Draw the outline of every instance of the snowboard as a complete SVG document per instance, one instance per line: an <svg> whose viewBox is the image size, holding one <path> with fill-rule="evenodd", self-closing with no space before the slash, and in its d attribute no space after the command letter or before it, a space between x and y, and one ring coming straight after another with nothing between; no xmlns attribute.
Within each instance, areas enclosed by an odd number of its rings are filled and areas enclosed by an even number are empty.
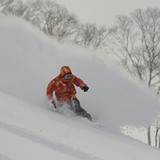
<svg viewBox="0 0 160 160"><path fill-rule="evenodd" d="M85 118L86 118L90 121L92 121L92 116L84 110L84 111L80 113L76 113L71 109L69 108L71 107L65 106L61 107L57 107L55 108L53 104L52 106L50 106L49 110L54 112L59 113L63 115L67 115L65 114L69 115L67 114L73 115L73 114L80 117Z"/></svg>

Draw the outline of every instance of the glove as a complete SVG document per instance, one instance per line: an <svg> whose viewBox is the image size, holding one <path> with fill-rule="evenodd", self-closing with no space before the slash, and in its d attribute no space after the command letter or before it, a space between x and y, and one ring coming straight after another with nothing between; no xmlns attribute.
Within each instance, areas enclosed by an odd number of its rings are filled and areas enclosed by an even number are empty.
<svg viewBox="0 0 160 160"><path fill-rule="evenodd" d="M48 109L51 111L56 111L56 107L57 109L56 104L54 100L49 100L48 103Z"/></svg>
<svg viewBox="0 0 160 160"><path fill-rule="evenodd" d="M81 88L84 92L87 92L89 88L88 86L85 86Z"/></svg>
<svg viewBox="0 0 160 160"><path fill-rule="evenodd" d="M53 105L55 109L57 108L56 104L54 100L53 99L51 103L53 104Z"/></svg>

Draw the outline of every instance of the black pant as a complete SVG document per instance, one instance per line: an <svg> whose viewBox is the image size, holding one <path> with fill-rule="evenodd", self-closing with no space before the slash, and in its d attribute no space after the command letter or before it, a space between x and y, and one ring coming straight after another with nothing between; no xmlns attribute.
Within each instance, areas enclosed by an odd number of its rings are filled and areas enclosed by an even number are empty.
<svg viewBox="0 0 160 160"><path fill-rule="evenodd" d="M70 108L76 115L80 116L85 117L92 121L92 119L91 115L86 112L87 111L83 109L80 104L79 100L76 98L75 98L70 101L66 103L70 106ZM64 103L61 103L60 106L63 106Z"/></svg>
<svg viewBox="0 0 160 160"><path fill-rule="evenodd" d="M82 115L82 116L88 113L82 108L78 99L75 98L73 99L69 102L69 106L70 105L72 110L78 115Z"/></svg>

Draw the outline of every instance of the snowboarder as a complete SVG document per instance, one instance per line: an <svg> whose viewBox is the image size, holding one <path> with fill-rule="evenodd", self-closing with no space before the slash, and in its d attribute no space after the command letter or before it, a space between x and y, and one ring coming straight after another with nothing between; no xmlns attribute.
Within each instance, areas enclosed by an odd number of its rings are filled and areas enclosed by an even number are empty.
<svg viewBox="0 0 160 160"><path fill-rule="evenodd" d="M90 120L92 120L92 118L81 106L79 101L76 96L76 90L74 85L78 86L79 87L85 92L87 92L89 88L83 81L74 75L72 73L71 69L67 66L63 66L60 71L60 74L55 78L48 84L47 89L46 96L47 94L48 99L53 105L56 110L57 106L54 98L53 97L53 91L54 93L56 98L59 103L63 105L63 104L67 103L74 112L76 115L88 118Z"/></svg>

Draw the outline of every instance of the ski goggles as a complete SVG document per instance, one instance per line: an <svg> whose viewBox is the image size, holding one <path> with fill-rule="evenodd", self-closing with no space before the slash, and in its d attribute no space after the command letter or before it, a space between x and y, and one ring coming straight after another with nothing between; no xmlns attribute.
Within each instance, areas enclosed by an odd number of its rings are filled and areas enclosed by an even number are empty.
<svg viewBox="0 0 160 160"><path fill-rule="evenodd" d="M72 73L66 73L63 77L68 80L71 79L72 75Z"/></svg>

